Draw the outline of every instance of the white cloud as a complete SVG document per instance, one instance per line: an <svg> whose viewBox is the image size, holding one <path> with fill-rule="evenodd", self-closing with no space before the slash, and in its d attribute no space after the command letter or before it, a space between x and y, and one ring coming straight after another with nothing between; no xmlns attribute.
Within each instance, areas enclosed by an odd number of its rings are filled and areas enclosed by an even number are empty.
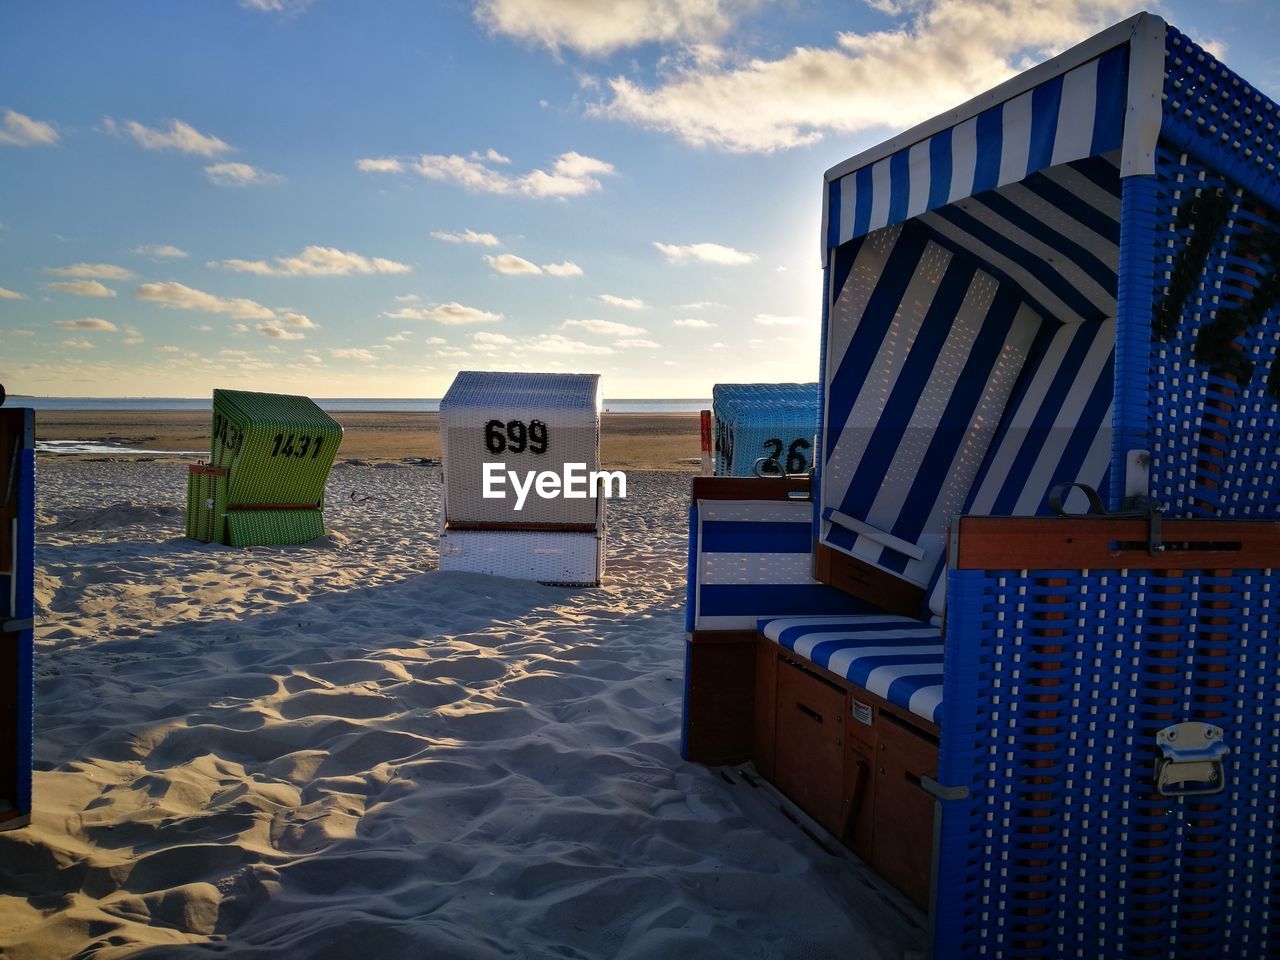
<svg viewBox="0 0 1280 960"><path fill-rule="evenodd" d="M900 21L891 29L865 33L839 32L832 47L797 47L777 59L752 58L727 63L718 58L692 57L651 88L620 75L608 81L613 98L590 111L671 133L690 144L740 152L765 152L813 143L829 133L851 135L878 128L902 129L939 113L1012 76L1020 70L1083 39L1132 10L1130 0L901 0L872 4Z"/></svg>
<svg viewBox="0 0 1280 960"><path fill-rule="evenodd" d="M587 320L566 320L562 325L562 329L573 327L578 327L594 334L614 336L632 336L648 333L645 329L630 325L607 320L589 319Z"/></svg>
<svg viewBox="0 0 1280 960"><path fill-rule="evenodd" d="M132 252L141 255L160 258L182 258L189 255L177 246L161 244L148 244L133 248Z"/></svg>
<svg viewBox="0 0 1280 960"><path fill-rule="evenodd" d="M15 336L34 336L36 331L25 329L9 329L2 332L8 335Z"/></svg>
<svg viewBox="0 0 1280 960"><path fill-rule="evenodd" d="M433 336L431 337L427 337L424 342L428 344L437 346L445 344L447 341L443 338Z"/></svg>
<svg viewBox="0 0 1280 960"><path fill-rule="evenodd" d="M303 355L305 360L313 364L322 364L323 362L322 358L317 355L311 353L307 353Z"/></svg>
<svg viewBox="0 0 1280 960"><path fill-rule="evenodd" d="M237 323L232 325L231 329L234 334L245 334L248 332L249 328L245 323Z"/></svg>
<svg viewBox="0 0 1280 960"><path fill-rule="evenodd" d="M545 46L554 51L564 46L592 55L604 55L618 49L649 42L690 42L718 36L731 28L737 15L758 5L758 0L612 0L608 2L583 3L578 0L480 0L475 9L476 18L491 31Z"/></svg>
<svg viewBox="0 0 1280 960"><path fill-rule="evenodd" d="M277 322L285 326L306 329L316 329L317 325L307 316L298 312L288 311L278 313Z"/></svg>
<svg viewBox="0 0 1280 960"><path fill-rule="evenodd" d="M504 347L508 347L517 344L516 340L503 334L487 331L480 331L472 335L472 345L476 350L488 353L495 352Z"/></svg>
<svg viewBox="0 0 1280 960"><path fill-rule="evenodd" d="M116 291L95 280L74 280L45 284L48 289L59 291L79 296L113 298L117 296Z"/></svg>
<svg viewBox="0 0 1280 960"><path fill-rule="evenodd" d="M397 302L410 303L419 301L420 299L419 295L415 294L409 294L407 295L396 296L392 298Z"/></svg>
<svg viewBox="0 0 1280 960"><path fill-rule="evenodd" d="M610 347L572 340L557 334L542 334L530 340L525 343L525 349L542 353L581 355L608 355L614 352Z"/></svg>
<svg viewBox="0 0 1280 960"><path fill-rule="evenodd" d="M699 318L679 318L672 321L675 326L703 329L710 328L717 326L716 324Z"/></svg>
<svg viewBox="0 0 1280 960"><path fill-rule="evenodd" d="M173 354L182 352L181 348L171 345L164 345L156 348L157 352Z"/></svg>
<svg viewBox="0 0 1280 960"><path fill-rule="evenodd" d="M512 162L510 158L502 154L495 149L489 148L483 156L491 162L504 165L508 165Z"/></svg>
<svg viewBox="0 0 1280 960"><path fill-rule="evenodd" d="M45 268L44 272L52 275L103 280L130 280L135 276L131 271L115 265L106 264L77 263L66 267L52 268Z"/></svg>
<svg viewBox="0 0 1280 960"><path fill-rule="evenodd" d="M430 235L445 242L475 244L490 247L499 246L499 239L493 233L481 233L467 229L459 233L453 233L441 231L433 231Z"/></svg>
<svg viewBox="0 0 1280 960"><path fill-rule="evenodd" d="M783 316L768 314L758 314L753 318L755 323L767 326L792 326L805 323L805 317L791 315Z"/></svg>
<svg viewBox="0 0 1280 960"><path fill-rule="evenodd" d="M599 295L598 299L605 303L622 308L634 310L644 309L646 306L645 302L639 298L626 298L607 293Z"/></svg>
<svg viewBox="0 0 1280 960"><path fill-rule="evenodd" d="M504 253L496 256L486 254L484 258L496 272L507 275L534 275L542 273L542 268L531 262L513 254Z"/></svg>
<svg viewBox="0 0 1280 960"><path fill-rule="evenodd" d="M265 13L292 14L300 13L309 6L312 0L240 0L240 6L252 10Z"/></svg>
<svg viewBox="0 0 1280 960"><path fill-rule="evenodd" d="M110 117L105 117L104 128L110 133L124 132L144 148L154 150L174 150L184 153L208 157L231 151L231 146L216 136L202 134L189 124L176 119L170 119L167 130L147 127L135 121L129 120L119 124Z"/></svg>
<svg viewBox="0 0 1280 960"><path fill-rule="evenodd" d="M233 318L243 320L276 320L276 312L252 300L241 298L224 298L188 287L178 282L169 281L142 284L133 293L137 299L159 303L168 307L229 315Z"/></svg>
<svg viewBox="0 0 1280 960"><path fill-rule="evenodd" d="M123 328L126 336L122 343L127 346L137 345L143 343L145 339L138 328L130 324L126 323Z"/></svg>
<svg viewBox="0 0 1280 960"><path fill-rule="evenodd" d="M6 299L13 300L22 300L27 298L24 294L1 287L0 288L0 300Z"/></svg>
<svg viewBox="0 0 1280 960"><path fill-rule="evenodd" d="M504 319L502 314L490 312L453 302L449 302L428 309L418 308L405 308L382 315L393 319L428 320L447 325L464 325L478 323L496 322Z"/></svg>
<svg viewBox="0 0 1280 960"><path fill-rule="evenodd" d="M235 271L267 276L344 276L352 274L394 274L407 272L411 269L410 265L378 257L370 258L351 252L345 252L337 249L312 245L307 247L298 255L287 257L274 257L274 264L263 260L230 259L221 261L210 261L208 265L212 267L220 266Z"/></svg>
<svg viewBox="0 0 1280 960"><path fill-rule="evenodd" d="M329 352L336 358L345 359L355 359L368 362L376 360L376 356L370 350L362 348L331 348Z"/></svg>
<svg viewBox="0 0 1280 960"><path fill-rule="evenodd" d="M584 274L582 268L575 263L570 261L566 261L561 263L549 264L543 265L543 268L549 275L561 278L580 276Z"/></svg>
<svg viewBox="0 0 1280 960"><path fill-rule="evenodd" d="M409 169L425 178L456 183L471 191L498 194L520 194L537 198L564 198L581 195L603 189L599 178L616 172L613 164L571 151L560 155L553 162L550 172L540 169L518 176L488 166L485 161L496 162L490 157L422 154L416 158L369 158L357 160L356 166L362 171L374 173L398 173ZM504 156L499 162L509 162Z"/></svg>
<svg viewBox="0 0 1280 960"><path fill-rule="evenodd" d="M397 173L403 171L404 165L400 160L393 158L363 158L356 161L357 168L363 172L380 173Z"/></svg>
<svg viewBox="0 0 1280 960"><path fill-rule="evenodd" d="M59 137L53 126L46 122L34 120L28 116L7 108L4 112L3 124L0 124L0 145L9 145L22 147L35 146L50 146L58 143Z"/></svg>
<svg viewBox="0 0 1280 960"><path fill-rule="evenodd" d="M54 321L54 326L64 329L85 330L118 331L116 325L104 319L90 317L77 320Z"/></svg>
<svg viewBox="0 0 1280 960"><path fill-rule="evenodd" d="M406 342L410 340L413 331L401 331L396 334L388 336L384 339L390 342Z"/></svg>
<svg viewBox="0 0 1280 960"><path fill-rule="evenodd" d="M615 346L630 349L634 348L639 349L661 349L661 344L648 339L642 339L628 338L616 341Z"/></svg>
<svg viewBox="0 0 1280 960"><path fill-rule="evenodd" d="M682 309L693 310L699 310L716 307L722 307L725 305L718 302L712 301L699 301L682 304Z"/></svg>
<svg viewBox="0 0 1280 960"><path fill-rule="evenodd" d="M261 323L256 326L257 332L264 336L274 339L291 341L305 339L305 334L295 330L288 330L276 323Z"/></svg>
<svg viewBox="0 0 1280 960"><path fill-rule="evenodd" d="M714 243L701 243L682 245L667 244L654 241L654 247L664 254L669 262L676 263L691 260L720 265L743 265L757 260L757 254L739 251L733 248Z"/></svg>
<svg viewBox="0 0 1280 960"><path fill-rule="evenodd" d="M84 338L75 338L61 341L60 345L64 347L75 349L95 349L95 345Z"/></svg>
<svg viewBox="0 0 1280 960"><path fill-rule="evenodd" d="M204 167L205 175L214 185L236 187L277 183L283 180L282 176L259 169L248 164L237 162L225 162Z"/></svg>

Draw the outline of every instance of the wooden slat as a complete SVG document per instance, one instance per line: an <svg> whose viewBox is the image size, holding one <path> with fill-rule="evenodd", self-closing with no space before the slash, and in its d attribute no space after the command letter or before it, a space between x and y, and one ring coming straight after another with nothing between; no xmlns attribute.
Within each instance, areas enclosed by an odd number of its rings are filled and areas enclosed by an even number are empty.
<svg viewBox="0 0 1280 960"><path fill-rule="evenodd" d="M687 663L685 750L687 760L715 765L743 762L751 758L755 696L755 634L747 631L733 632L738 640L706 641L707 634L690 635Z"/></svg>
<svg viewBox="0 0 1280 960"><path fill-rule="evenodd" d="M202 464L189 464L189 473L202 474L208 474L218 476L226 476L229 471L225 468L215 467Z"/></svg>
<svg viewBox="0 0 1280 960"><path fill-rule="evenodd" d="M884 612L918 618L924 605L925 590L867 563L821 544L816 545L815 577L818 581L869 602Z"/></svg>
<svg viewBox="0 0 1280 960"><path fill-rule="evenodd" d="M1071 518L1022 518L968 517L960 518L956 567L963 569L1065 570L1070 569L1266 568L1280 564L1280 522L1240 520L1164 520L1161 526L1161 540L1166 548L1153 556L1147 551L1148 525L1146 519L1089 517Z"/></svg>
<svg viewBox="0 0 1280 960"><path fill-rule="evenodd" d="M698 476L692 479L691 497L694 501L703 500L785 500L807 499L811 492L811 483L808 477L767 478L719 477ZM805 496L790 496L794 493Z"/></svg>

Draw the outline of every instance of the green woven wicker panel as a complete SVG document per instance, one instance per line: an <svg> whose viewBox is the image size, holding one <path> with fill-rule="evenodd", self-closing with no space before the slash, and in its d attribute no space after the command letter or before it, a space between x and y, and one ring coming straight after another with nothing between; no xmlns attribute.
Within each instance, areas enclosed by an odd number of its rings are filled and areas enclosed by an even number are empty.
<svg viewBox="0 0 1280 960"><path fill-rule="evenodd" d="M211 464L229 469L228 500L230 504L319 504L323 501L324 487L342 437L342 427L308 397L215 389L213 397L213 428Z"/></svg>
<svg viewBox="0 0 1280 960"><path fill-rule="evenodd" d="M202 542L223 542L223 522L226 512L227 502L226 498L227 480L225 476L194 470L188 473L188 488L186 526L187 536Z"/></svg>
<svg viewBox="0 0 1280 960"><path fill-rule="evenodd" d="M232 511L227 514L228 544L236 547L263 545L294 545L303 544L324 534L323 515L319 509L309 510L268 510Z"/></svg>

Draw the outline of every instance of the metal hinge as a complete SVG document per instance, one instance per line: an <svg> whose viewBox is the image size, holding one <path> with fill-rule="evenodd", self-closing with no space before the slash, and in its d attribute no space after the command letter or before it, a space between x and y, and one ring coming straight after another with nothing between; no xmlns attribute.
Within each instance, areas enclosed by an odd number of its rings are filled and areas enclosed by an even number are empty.
<svg viewBox="0 0 1280 960"><path fill-rule="evenodd" d="M1223 741L1223 729L1212 724L1195 721L1186 721L1163 728L1156 734L1156 742L1162 754L1155 760L1154 787L1161 796L1172 797L1212 795L1222 792L1225 786L1225 773L1222 757L1231 752Z"/></svg>
<svg viewBox="0 0 1280 960"><path fill-rule="evenodd" d="M923 790L942 802L966 799L970 796L968 786L944 786L928 775L920 777L920 785Z"/></svg>

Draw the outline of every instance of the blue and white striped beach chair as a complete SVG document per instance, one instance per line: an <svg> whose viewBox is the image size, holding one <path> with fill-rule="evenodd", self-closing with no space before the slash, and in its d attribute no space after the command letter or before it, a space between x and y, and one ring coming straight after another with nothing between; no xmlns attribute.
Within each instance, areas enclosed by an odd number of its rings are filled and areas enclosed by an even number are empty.
<svg viewBox="0 0 1280 960"><path fill-rule="evenodd" d="M719 689L751 700L749 737L721 737L929 913L935 957L1280 957L1279 781L1275 767L1280 716L1280 361L1280 109L1158 17L1142 14L827 173L823 231L825 287L821 365L823 397L812 508L813 578L872 608L838 613L773 609L761 616L750 665Z"/></svg>
<svg viewBox="0 0 1280 960"><path fill-rule="evenodd" d="M0 408L0 831L23 827L30 821L32 798L32 772L34 653L33 631L34 601L35 485L34 413L30 408ZM0 402L5 395L0 387Z"/></svg>

